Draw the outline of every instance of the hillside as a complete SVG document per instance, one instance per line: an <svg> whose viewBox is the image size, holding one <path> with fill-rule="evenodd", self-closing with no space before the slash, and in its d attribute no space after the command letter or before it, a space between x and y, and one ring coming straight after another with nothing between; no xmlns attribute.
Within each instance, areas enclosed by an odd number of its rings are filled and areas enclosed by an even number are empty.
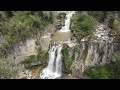
<svg viewBox="0 0 120 90"><path fill-rule="evenodd" d="M120 42L119 44L120 38L120 11L0 11L0 69L0 78L3 79L119 79L120 69Z"/></svg>

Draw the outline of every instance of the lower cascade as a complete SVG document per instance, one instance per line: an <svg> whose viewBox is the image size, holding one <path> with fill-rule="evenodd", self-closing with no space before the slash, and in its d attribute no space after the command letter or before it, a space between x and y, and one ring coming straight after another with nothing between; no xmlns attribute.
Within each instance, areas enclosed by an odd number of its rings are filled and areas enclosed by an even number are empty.
<svg viewBox="0 0 120 90"><path fill-rule="evenodd" d="M61 51L62 49L62 45L61 44L55 45L57 44L53 45L49 51L49 61L48 66L44 69L43 70L41 74L40 75L41 79L51 79L60 78L58 77L62 76L62 72L61 69L62 71L61 66L62 66L61 63L62 65L61 61L62 57ZM57 57L54 56L56 56L55 52L56 54L56 49L57 51Z"/></svg>

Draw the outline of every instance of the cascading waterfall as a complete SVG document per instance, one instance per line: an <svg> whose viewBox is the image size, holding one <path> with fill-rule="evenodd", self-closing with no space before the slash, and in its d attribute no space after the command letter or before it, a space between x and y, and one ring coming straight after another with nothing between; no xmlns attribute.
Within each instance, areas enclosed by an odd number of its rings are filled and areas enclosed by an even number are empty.
<svg viewBox="0 0 120 90"><path fill-rule="evenodd" d="M41 74L40 75L41 78L46 79L52 79L60 77L62 75L61 70L61 65L62 67L61 62L62 53L61 55L62 45L61 44L57 45L55 47L55 45L50 49L49 54L49 61L48 66L44 69L43 70ZM56 65L57 66L54 65L55 59L55 53L57 49Z"/></svg>
<svg viewBox="0 0 120 90"><path fill-rule="evenodd" d="M55 44L50 48L49 53L49 59L48 66L44 69L43 70L41 74L40 75L41 79L53 79L58 78L62 76L62 64L61 59L62 61L62 55L61 51L63 46L61 46L63 45L59 43L58 45ZM65 26L63 26L61 30L58 31L61 32L69 32L70 31L69 26L70 28L70 20L72 16L75 12L76 11L68 11L67 16L66 14ZM56 56L55 52L56 54L56 49L57 51L57 57L54 56Z"/></svg>
<svg viewBox="0 0 120 90"><path fill-rule="evenodd" d="M70 20L73 14L75 14L75 11L69 11L67 15L66 14L65 26L64 25L60 31L61 32L69 32L70 31L69 26L70 28Z"/></svg>

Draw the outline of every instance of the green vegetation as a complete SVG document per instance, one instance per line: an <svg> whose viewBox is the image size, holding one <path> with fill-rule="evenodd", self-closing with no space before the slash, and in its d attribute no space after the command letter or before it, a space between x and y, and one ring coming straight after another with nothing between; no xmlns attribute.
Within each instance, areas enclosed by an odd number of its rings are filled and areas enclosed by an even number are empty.
<svg viewBox="0 0 120 90"><path fill-rule="evenodd" d="M116 19L114 19L112 24L113 30L112 32L116 32L117 35L120 36L120 20Z"/></svg>
<svg viewBox="0 0 120 90"><path fill-rule="evenodd" d="M120 12L118 11L89 11L87 12L89 16L90 15L97 19L100 23L105 23L109 26L107 27L114 28L113 24L115 19L120 20Z"/></svg>
<svg viewBox="0 0 120 90"><path fill-rule="evenodd" d="M65 67L67 72L70 72L71 71L70 68L72 64L73 60L73 57L70 57L68 53L68 49L67 48L63 48L62 50L63 58L64 62L65 60Z"/></svg>
<svg viewBox="0 0 120 90"><path fill-rule="evenodd" d="M47 58L47 54L48 56L47 52L42 51L41 47L40 49L39 47L37 56L33 55L30 56L20 63L26 64L25 65L26 68L30 68L34 65L37 65L41 63L44 64L46 64Z"/></svg>
<svg viewBox="0 0 120 90"><path fill-rule="evenodd" d="M93 79L108 79L109 77L110 72L108 70L108 66L104 66L102 67L98 67L90 68L90 69L85 71L85 74L89 76Z"/></svg>
<svg viewBox="0 0 120 90"><path fill-rule="evenodd" d="M120 79L120 56L119 54L116 58L116 62L112 62L109 64L103 65L105 66L100 66L94 67L87 69L84 73L89 76L93 79Z"/></svg>
<svg viewBox="0 0 120 90"><path fill-rule="evenodd" d="M116 62L119 63L120 63L120 54L116 55L115 56Z"/></svg>
<svg viewBox="0 0 120 90"><path fill-rule="evenodd" d="M72 17L72 21L74 25L75 31L75 36L79 39L80 39L93 33L92 32L92 31L95 24L97 24L97 20L91 16L86 13L78 13Z"/></svg>
<svg viewBox="0 0 120 90"><path fill-rule="evenodd" d="M14 78L15 75L15 71L13 69L11 64L10 64L4 60L0 59L0 79L9 79Z"/></svg>
<svg viewBox="0 0 120 90"><path fill-rule="evenodd" d="M22 63L24 63L26 65L31 65L29 64L34 63L38 61L35 55L32 55L30 56L23 61Z"/></svg>
<svg viewBox="0 0 120 90"><path fill-rule="evenodd" d="M38 32L42 32L41 29L42 31L44 27L45 28L50 22L51 24L51 19L45 18L47 17L42 17L42 15L39 15L35 13L37 12L27 11L13 11L12 13L12 17L11 17L6 20L2 19L0 23L1 27L0 27L5 38L5 40L8 42L5 44L10 45L12 45L19 42L19 41L24 40L27 38L28 38L35 34L35 36Z"/></svg>
<svg viewBox="0 0 120 90"><path fill-rule="evenodd" d="M55 18L52 17L52 12L50 11L4 11L0 11L0 35L3 35L3 40L1 40L2 44L0 42L0 58L7 58L7 55L10 54L13 49L15 45L19 44L19 42L24 41L28 38L34 37L37 36L38 41L39 41L40 37L43 32L44 28L50 24L54 24L53 19L59 19L58 22L64 21L65 17L65 13L62 13ZM72 17L71 21L73 26L73 34L78 38L76 39L80 40L84 37L88 36L89 40L84 42L85 44L85 48L83 52L82 58L84 62L82 63L84 63L88 54L89 45L92 44L96 43L94 41L96 37L94 37L93 33L95 25L99 23L106 25L111 28L110 33L109 31L109 36L114 38L115 46L116 44L115 49L117 49L113 51L119 51L120 43L119 45L120 39L120 12L118 11L91 11L79 11ZM89 68L85 70L84 74L89 76L94 79L120 79L120 55L116 55L115 60L116 58L116 62L112 62L112 60L110 63L103 66L97 66ZM43 51L42 48L38 48L38 54L36 55L32 55L27 58L24 61L20 62L24 64L26 68L30 68L35 65L44 64L48 63L47 62L48 52ZM79 49L81 47L77 47L70 49L73 50L72 56L70 56L68 47L64 47L62 50L64 64L66 72L71 72L70 68L75 57L75 52L80 52ZM4 60L0 59L0 78L14 78L16 73L13 69L12 65ZM103 48L100 48L97 53L101 56L103 56L104 52ZM36 41L36 45L39 45L39 42L37 42ZM94 42L90 42L88 41L93 41ZM56 24L55 27L57 26Z"/></svg>
<svg viewBox="0 0 120 90"><path fill-rule="evenodd" d="M43 51L40 47L38 50L37 60L38 59L39 61L40 59L42 64L46 64L47 62L48 52Z"/></svg>
<svg viewBox="0 0 120 90"><path fill-rule="evenodd" d="M108 12L104 11L88 11L88 14L92 16L98 20L98 21L102 23L103 22L104 22L108 15Z"/></svg>
<svg viewBox="0 0 120 90"><path fill-rule="evenodd" d="M78 52L79 51L79 47L75 46L77 47L74 47L73 51L74 49L74 52Z"/></svg>

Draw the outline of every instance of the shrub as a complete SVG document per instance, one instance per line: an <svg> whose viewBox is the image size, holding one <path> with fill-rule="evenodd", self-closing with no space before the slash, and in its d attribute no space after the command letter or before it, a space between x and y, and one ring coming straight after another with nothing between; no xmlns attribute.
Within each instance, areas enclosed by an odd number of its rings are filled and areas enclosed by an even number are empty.
<svg viewBox="0 0 120 90"><path fill-rule="evenodd" d="M37 59L41 61L42 64L46 64L47 62L48 53L43 51L40 47L38 50L38 52Z"/></svg>
<svg viewBox="0 0 120 90"><path fill-rule="evenodd" d="M2 20L0 23L1 27L0 29L1 29L5 38L5 41L6 39L8 45L12 45L21 41L22 40L26 40L24 39L29 38L33 35L36 34L42 30L50 23L51 23L50 20L43 17L39 15L35 14L34 13L36 12L26 11L14 11L12 12L13 16L12 17L6 20Z"/></svg>
<svg viewBox="0 0 120 90"><path fill-rule="evenodd" d="M75 34L78 39L80 39L91 34L92 34L92 30L94 26L97 22L96 19L91 16L87 15L89 14L83 13L78 13L72 17L72 21L74 25L75 30Z"/></svg>
<svg viewBox="0 0 120 90"><path fill-rule="evenodd" d="M47 52L44 52L44 51L43 52L41 48L38 49L38 54L36 56L35 55L31 55L27 58L24 61L20 62L25 65L26 68L31 68L33 65L37 65L41 63L41 64L46 64L46 61L47 61L47 56L48 55ZM39 62L41 62L39 63Z"/></svg>
<svg viewBox="0 0 120 90"><path fill-rule="evenodd" d="M94 17L95 18L100 22L105 22L103 21L108 18L107 17L108 12L106 11L88 11L88 13L89 15Z"/></svg>
<svg viewBox="0 0 120 90"><path fill-rule="evenodd" d="M37 59L35 55L31 55L22 62L25 64L29 64L33 63L37 61Z"/></svg>
<svg viewBox="0 0 120 90"><path fill-rule="evenodd" d="M65 67L67 72L70 72L71 71L70 68L72 64L73 60L73 57L70 57L68 51L68 49L66 48L64 48L62 49L63 59L65 63Z"/></svg>
<svg viewBox="0 0 120 90"><path fill-rule="evenodd" d="M102 67L95 67L93 68L92 68L88 70L85 71L85 74L89 76L93 79L108 79L109 77L108 78L109 73L107 69L106 71L106 68Z"/></svg>
<svg viewBox="0 0 120 90"><path fill-rule="evenodd" d="M35 55L31 55L23 61L21 63L25 65L25 68L31 68L33 63L37 63L38 61Z"/></svg>
<svg viewBox="0 0 120 90"><path fill-rule="evenodd" d="M89 76L94 79L120 79L120 56L117 56L116 59L117 61L116 62L112 62L103 66L99 66L90 68L89 69L85 70L84 74L88 75Z"/></svg>

